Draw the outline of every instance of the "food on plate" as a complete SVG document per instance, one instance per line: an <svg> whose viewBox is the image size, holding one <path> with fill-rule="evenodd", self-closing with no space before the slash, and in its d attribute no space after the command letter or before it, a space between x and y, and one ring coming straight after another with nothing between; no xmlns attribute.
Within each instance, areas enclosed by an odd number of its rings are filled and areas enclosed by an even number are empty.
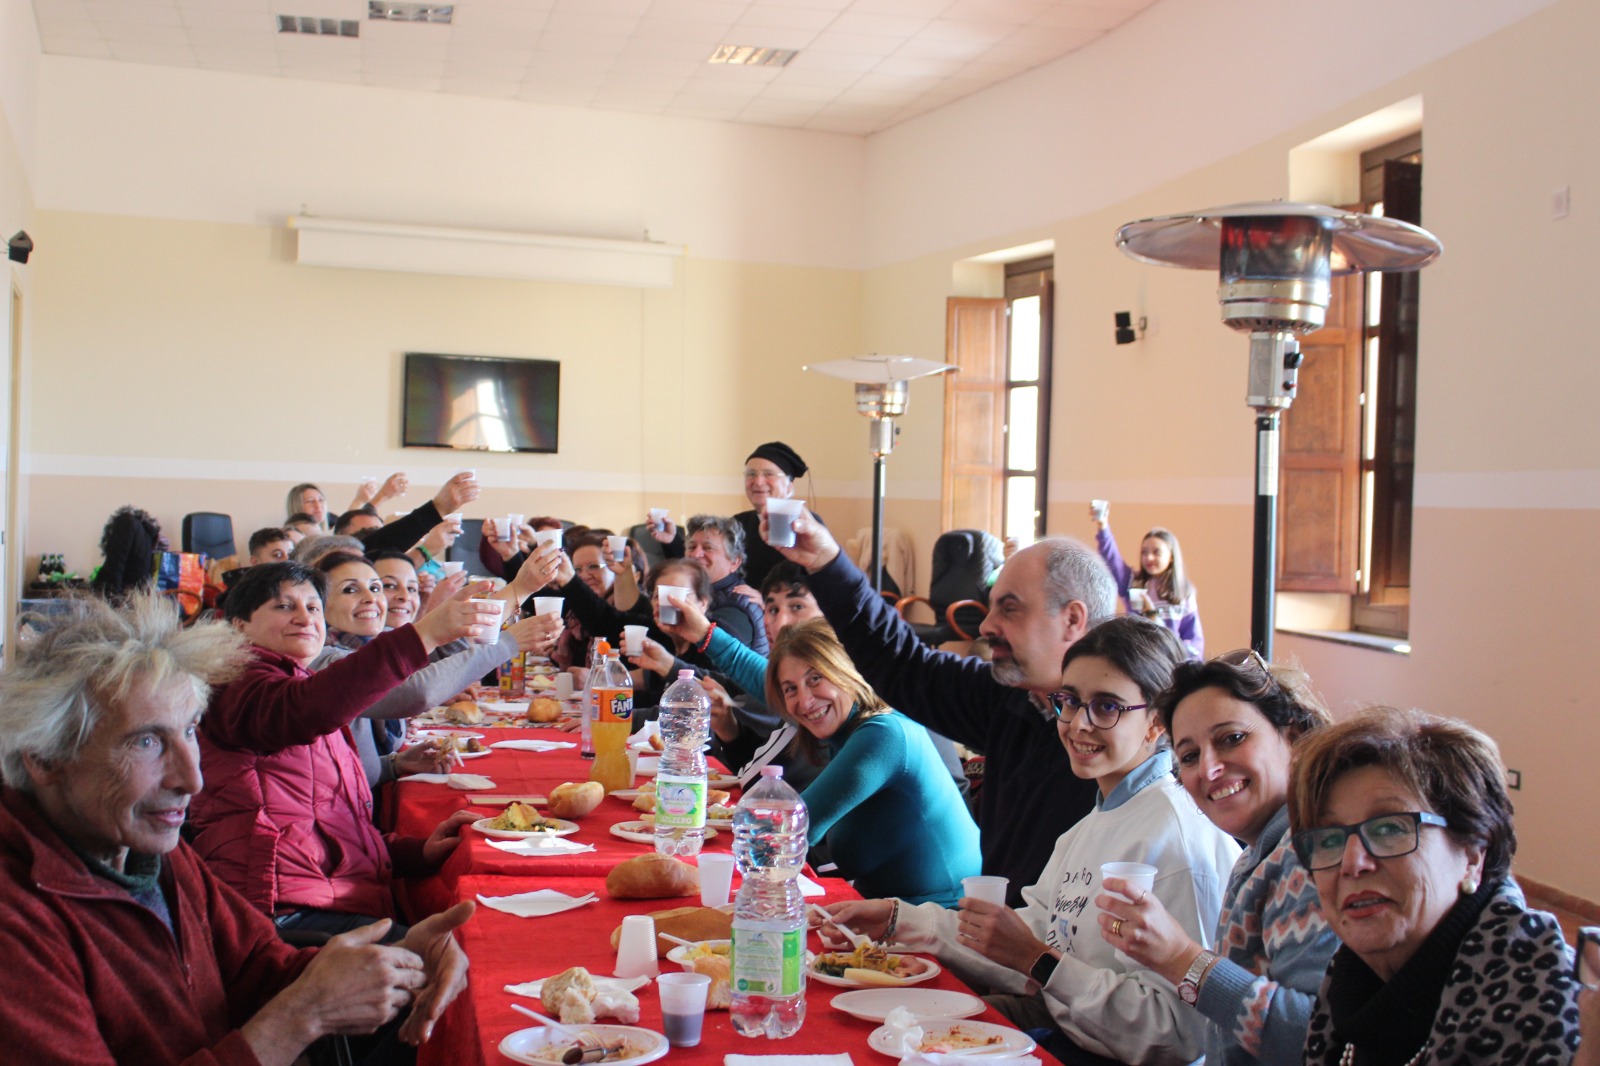
<svg viewBox="0 0 1600 1066"><path fill-rule="evenodd" d="M859 983L873 985L898 985L925 971L926 963L909 956L892 954L870 941L864 941L851 952L831 952L817 956L813 967L820 973Z"/></svg>
<svg viewBox="0 0 1600 1066"><path fill-rule="evenodd" d="M948 1053L1004 1044L1005 1036L991 1032L981 1032L963 1025L955 1025L943 1031L925 1035L917 1047L919 1052Z"/></svg>
<svg viewBox="0 0 1600 1066"><path fill-rule="evenodd" d="M683 940L695 941L726 940L731 937L731 914L717 909L697 906L688 906L658 911L651 914L658 936L658 956L664 956L678 945L662 938L661 934L669 933ZM610 938L613 948L618 946L620 938L620 925L612 933Z"/></svg>
<svg viewBox="0 0 1600 1066"><path fill-rule="evenodd" d="M648 742L651 748L658 752L664 751L664 743L659 732L652 732L648 738Z"/></svg>
<svg viewBox="0 0 1600 1066"><path fill-rule="evenodd" d="M700 878L696 868L669 856L653 852L623 861L607 874L606 886L611 897L619 899L663 898L696 894L700 891Z"/></svg>
<svg viewBox="0 0 1600 1066"><path fill-rule="evenodd" d="M530 700L527 715L528 720L537 723L548 723L558 721L562 716L563 711L560 701L552 697L540 696Z"/></svg>
<svg viewBox="0 0 1600 1066"><path fill-rule="evenodd" d="M707 1010L727 1010L731 1008L731 959L725 954L709 954L693 960L693 972L710 976L712 980L707 997Z"/></svg>
<svg viewBox="0 0 1600 1066"><path fill-rule="evenodd" d="M708 820L726 820L731 822L735 812L735 805L727 802L717 802L708 805L706 815Z"/></svg>
<svg viewBox="0 0 1600 1066"><path fill-rule="evenodd" d="M524 1053L537 1062L564 1063L575 1046L582 1052L581 1058L569 1060L587 1063L612 1063L629 1061L644 1056L649 1049L623 1037L604 1036L589 1030L579 1030L577 1044L558 1040Z"/></svg>
<svg viewBox="0 0 1600 1066"><path fill-rule="evenodd" d="M585 1024L594 1022L598 1017L614 1017L625 1024L635 1024L639 1018L639 1002L633 994L620 988L597 988L587 970L582 967L574 967L542 982L541 1000L546 1012L557 1017L563 1024Z"/></svg>
<svg viewBox="0 0 1600 1066"><path fill-rule="evenodd" d="M531 690L548 690L553 688L555 683L549 675L536 674L527 678L525 684L526 689Z"/></svg>
<svg viewBox="0 0 1600 1066"><path fill-rule="evenodd" d="M549 794L548 803L550 813L558 818L576 819L588 816L605 798L605 787L597 781L586 781L579 783L568 782L557 786Z"/></svg>
<svg viewBox="0 0 1600 1066"><path fill-rule="evenodd" d="M484 713L476 702L468 700L461 700L451 704L446 708L442 717L445 721L469 725L481 724L484 720Z"/></svg>
<svg viewBox="0 0 1600 1066"><path fill-rule="evenodd" d="M722 789L708 788L706 794L706 800L708 807L707 817L732 817L731 793ZM656 808L655 781L651 780L640 787L633 803L634 809L653 814ZM727 812L726 814L712 814L713 808Z"/></svg>
<svg viewBox="0 0 1600 1066"><path fill-rule="evenodd" d="M448 752L452 749L463 754L481 753L487 750L477 737L457 736L441 738L439 747Z"/></svg>
<svg viewBox="0 0 1600 1066"><path fill-rule="evenodd" d="M562 828L559 823L543 818L535 807L530 804L514 802L507 806L503 813L489 822L488 828L501 831L524 832L551 832Z"/></svg>

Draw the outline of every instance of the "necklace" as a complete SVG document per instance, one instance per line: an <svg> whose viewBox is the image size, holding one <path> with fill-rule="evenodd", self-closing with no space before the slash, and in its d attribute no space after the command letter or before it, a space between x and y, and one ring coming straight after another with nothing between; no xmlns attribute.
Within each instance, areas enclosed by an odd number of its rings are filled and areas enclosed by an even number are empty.
<svg viewBox="0 0 1600 1066"><path fill-rule="evenodd" d="M1355 1066L1355 1047L1347 1042L1339 1060L1339 1066ZM1417 1066L1422 1060L1428 1049L1428 1043L1426 1040L1424 1045L1412 1058L1408 1060L1405 1066Z"/></svg>

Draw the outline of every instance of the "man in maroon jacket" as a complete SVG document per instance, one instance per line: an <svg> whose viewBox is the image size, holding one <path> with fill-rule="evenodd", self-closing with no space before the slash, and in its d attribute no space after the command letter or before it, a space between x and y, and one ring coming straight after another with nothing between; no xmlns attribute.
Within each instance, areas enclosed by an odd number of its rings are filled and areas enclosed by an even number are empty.
<svg viewBox="0 0 1600 1066"><path fill-rule="evenodd" d="M210 873L179 837L190 799L202 788L196 732L211 684L233 675L245 657L239 637L220 624L181 629L169 601L140 595L120 610L95 600L23 653L0 678L0 933L7 965L0 969L0 1032L6 1060L31 1063L290 1063L323 1035L371 1033L410 1008L396 1035L412 1045L428 1038L439 1015L465 985L466 958L449 934L473 913L470 902L418 924L395 946L379 945L388 921L333 938L323 949L294 949L281 942L271 921Z"/></svg>

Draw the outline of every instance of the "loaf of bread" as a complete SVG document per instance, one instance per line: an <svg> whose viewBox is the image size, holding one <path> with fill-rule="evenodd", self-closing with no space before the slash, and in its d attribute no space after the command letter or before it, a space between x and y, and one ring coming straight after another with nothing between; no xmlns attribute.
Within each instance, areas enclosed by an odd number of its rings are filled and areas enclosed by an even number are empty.
<svg viewBox="0 0 1600 1066"><path fill-rule="evenodd" d="M484 717L483 712L476 702L468 700L462 700L451 704L447 707L443 717L447 721L455 723L470 725L482 724Z"/></svg>
<svg viewBox="0 0 1600 1066"><path fill-rule="evenodd" d="M690 906L657 911L651 915L658 937L658 955L664 957L678 945L663 938L661 934L670 934L688 941L726 940L731 938L732 917L730 913L713 908ZM620 941L621 926L617 926L611 934L611 944L615 949Z"/></svg>
<svg viewBox="0 0 1600 1066"><path fill-rule="evenodd" d="M729 957L719 955L707 955L695 960L693 964L695 973L709 975L712 979L708 992L706 1006L708 1010L729 1010L731 1006L731 969Z"/></svg>
<svg viewBox="0 0 1600 1066"><path fill-rule="evenodd" d="M547 805L551 814L562 819L578 819L586 816L598 807L605 797L604 786L597 781L587 781L579 783L562 783L550 792Z"/></svg>
<svg viewBox="0 0 1600 1066"><path fill-rule="evenodd" d="M558 721L562 715L562 707L560 701L552 697L542 696L530 699L527 715L528 720L537 723L548 723Z"/></svg>
<svg viewBox="0 0 1600 1066"><path fill-rule="evenodd" d="M612 869L605 880L609 895L618 899L636 899L665 898L698 894L701 885L697 868L668 856L652 852L625 861Z"/></svg>

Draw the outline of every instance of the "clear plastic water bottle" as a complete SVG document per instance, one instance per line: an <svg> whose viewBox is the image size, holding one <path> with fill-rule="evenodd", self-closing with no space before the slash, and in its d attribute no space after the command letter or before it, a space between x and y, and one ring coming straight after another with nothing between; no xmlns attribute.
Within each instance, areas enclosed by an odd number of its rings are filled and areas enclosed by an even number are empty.
<svg viewBox="0 0 1600 1066"><path fill-rule="evenodd" d="M655 850L662 854L687 857L699 854L704 840L706 817L707 769L704 751L710 732L710 699L691 669L682 669L658 702L658 723L663 745L656 781Z"/></svg>
<svg viewBox="0 0 1600 1066"><path fill-rule="evenodd" d="M609 644L606 640L596 639L591 644L588 674L581 704L581 739L580 754L582 758L591 760L595 758L592 727L597 711L595 700L595 687L600 675L600 669L610 648Z"/></svg>
<svg viewBox="0 0 1600 1066"><path fill-rule="evenodd" d="M734 853L743 882L736 900L732 926L731 1021L737 1033L779 1039L795 1035L805 1018L805 906L797 879L806 856L809 819L804 800L782 780L782 767L769 765L761 768L759 781L743 795L734 815Z"/></svg>

